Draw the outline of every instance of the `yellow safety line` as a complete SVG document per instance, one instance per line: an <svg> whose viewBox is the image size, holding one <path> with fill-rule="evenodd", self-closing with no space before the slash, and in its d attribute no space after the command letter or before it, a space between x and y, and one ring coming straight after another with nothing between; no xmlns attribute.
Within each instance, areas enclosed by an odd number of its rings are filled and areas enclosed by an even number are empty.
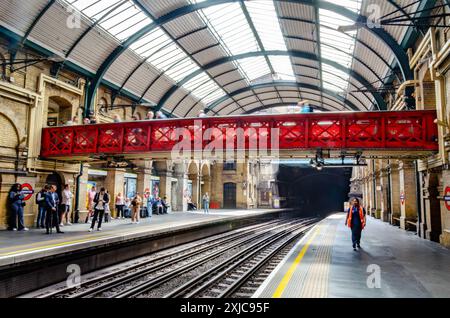
<svg viewBox="0 0 450 318"><path fill-rule="evenodd" d="M98 239L110 237L115 237L110 235L105 235L103 236L99 236L93 237L77 240L49 245L32 248L21 250L17 250L12 252L6 253L0 253L0 256L7 256L24 253L38 250L42 250L51 248L64 246L73 244L86 242L91 241L94 239Z"/></svg>
<svg viewBox="0 0 450 318"><path fill-rule="evenodd" d="M319 232L320 230L320 226L318 226L311 237L304 246L282 279L276 290L272 296L272 298L281 298L282 295L287 286L291 279L296 269L302 260L308 249L310 245Z"/></svg>

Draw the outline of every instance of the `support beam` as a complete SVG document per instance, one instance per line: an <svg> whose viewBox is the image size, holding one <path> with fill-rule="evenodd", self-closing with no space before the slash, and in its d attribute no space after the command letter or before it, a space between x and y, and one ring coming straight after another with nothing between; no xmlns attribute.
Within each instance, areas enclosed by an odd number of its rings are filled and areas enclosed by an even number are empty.
<svg viewBox="0 0 450 318"><path fill-rule="evenodd" d="M164 24L172 21L178 18L197 11L222 4L236 2L240 0L209 0L190 5L177 9L157 19L152 23L142 28L122 43L105 59L104 63L100 66L94 79L93 84L88 92L89 107L92 107L97 90L103 78L116 59L122 54L134 43L154 29ZM383 29L373 28L366 27L367 30L375 35L385 43L393 53L399 65L401 71L405 80L411 80L414 78L413 73L409 67L409 60L407 54L388 32ZM277 0L284 2L302 4L313 6L335 12L351 20L360 22L364 24L367 22L367 17L361 16L344 7L328 1L320 0Z"/></svg>
<svg viewBox="0 0 450 318"><path fill-rule="evenodd" d="M314 61L319 61L316 55L312 53L301 51L259 51L257 52L251 52L228 57L222 58L212 62L204 66L203 69L198 70L188 75L176 85L172 86L160 100L157 109L159 110L163 108L172 95L186 83L200 74L205 71L223 64L251 57L256 57L268 55L279 56L289 56L301 58ZM368 88L376 101L380 110L386 110L387 106L383 98L376 90L371 83L366 80L362 75L355 71L347 68L334 61L322 59L322 63L329 65L341 71L348 73L351 77L355 79L364 86Z"/></svg>

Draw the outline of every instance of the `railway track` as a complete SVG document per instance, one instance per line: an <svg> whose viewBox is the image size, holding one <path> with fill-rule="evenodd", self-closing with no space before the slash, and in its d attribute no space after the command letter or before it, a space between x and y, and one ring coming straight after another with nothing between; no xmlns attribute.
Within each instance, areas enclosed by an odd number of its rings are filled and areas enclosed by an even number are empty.
<svg viewBox="0 0 450 318"><path fill-rule="evenodd" d="M81 285L74 287L61 287L51 290L47 289L41 293L33 293L34 298L114 298L143 297L182 297L191 295L193 290L212 280L211 276L217 276L220 268L225 271L228 265L236 268L242 265L243 273L253 274L257 271L246 270L246 266L259 269L266 265L285 247L297 237L301 236L301 231L305 231L314 221L310 219L291 219L289 220L277 220L247 227L184 245L162 252L156 253L134 261L112 267L102 274L96 275L90 274L89 278L83 279ZM261 252L267 257L259 258L255 264L246 265L242 261L251 259ZM233 288L242 287L243 277L240 283L235 283ZM207 292L205 297L214 297L215 293ZM219 288L224 283L219 283ZM219 293L219 297L225 297ZM165 287L172 291L168 292ZM185 287L183 292L181 287ZM193 297L197 297L196 293Z"/></svg>

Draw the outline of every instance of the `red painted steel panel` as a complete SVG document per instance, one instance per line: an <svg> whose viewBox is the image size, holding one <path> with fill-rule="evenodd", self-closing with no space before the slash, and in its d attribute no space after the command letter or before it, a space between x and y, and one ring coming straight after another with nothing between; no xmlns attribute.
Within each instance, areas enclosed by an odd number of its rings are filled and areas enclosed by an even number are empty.
<svg viewBox="0 0 450 318"><path fill-rule="evenodd" d="M174 119L79 126L47 128L43 130L41 156L45 158L82 155L97 156L103 154L127 154L171 151L176 144L183 141L193 149L253 149L266 145L270 150L271 138L279 134L279 150L328 149L352 149L365 150L388 149L419 151L438 151L437 136L437 126L434 122L436 115L436 111L406 111L404 112L357 112L296 114L268 116L213 117L209 118Z"/></svg>

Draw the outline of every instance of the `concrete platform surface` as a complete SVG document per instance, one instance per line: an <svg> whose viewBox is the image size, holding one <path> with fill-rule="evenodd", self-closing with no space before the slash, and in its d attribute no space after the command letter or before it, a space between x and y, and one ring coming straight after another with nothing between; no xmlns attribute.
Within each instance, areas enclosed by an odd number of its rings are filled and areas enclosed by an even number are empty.
<svg viewBox="0 0 450 318"><path fill-rule="evenodd" d="M291 251L268 278L255 294L253 298L417 298L450 297L450 250L436 243L419 238L414 234L369 217L367 228L363 231L360 250L353 252L350 229L345 226L345 214L341 213L333 215L321 222L306 235Z"/></svg>
<svg viewBox="0 0 450 318"><path fill-rule="evenodd" d="M131 224L130 219L114 220L108 223L103 223L101 232L95 231L89 233L90 224L81 223L62 227L63 234L56 234L55 228L52 235L46 235L43 229L31 229L27 232L0 231L0 266L10 265L44 256L50 256L66 252L107 243L113 243L146 235L156 235L187 228L247 217L272 213L280 210L256 209L254 210L211 210L209 214L201 212L172 213L165 215L157 215L150 218L141 219L141 224Z"/></svg>

